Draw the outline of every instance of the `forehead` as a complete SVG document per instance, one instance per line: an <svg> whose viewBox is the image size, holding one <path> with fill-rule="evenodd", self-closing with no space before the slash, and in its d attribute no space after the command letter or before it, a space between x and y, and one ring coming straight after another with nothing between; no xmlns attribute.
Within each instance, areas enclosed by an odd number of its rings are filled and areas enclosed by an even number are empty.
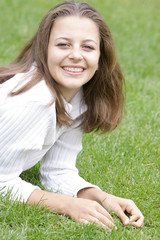
<svg viewBox="0 0 160 240"><path fill-rule="evenodd" d="M99 40L99 31L98 27L95 22L91 19L86 17L72 16L65 16L63 17L58 17L55 21L52 27L51 34L52 37L60 37L61 35L65 35L68 37L77 37L92 37L96 39L97 40Z"/></svg>

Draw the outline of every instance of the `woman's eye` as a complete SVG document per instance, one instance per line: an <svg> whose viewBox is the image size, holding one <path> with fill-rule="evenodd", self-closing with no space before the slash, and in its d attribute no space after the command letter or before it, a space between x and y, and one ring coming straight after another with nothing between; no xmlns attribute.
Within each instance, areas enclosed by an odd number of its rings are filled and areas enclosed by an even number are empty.
<svg viewBox="0 0 160 240"><path fill-rule="evenodd" d="M59 47L68 47L69 45L65 43L60 43L56 45Z"/></svg>
<svg viewBox="0 0 160 240"><path fill-rule="evenodd" d="M88 50L94 50L94 48L92 46L86 45L83 47Z"/></svg>

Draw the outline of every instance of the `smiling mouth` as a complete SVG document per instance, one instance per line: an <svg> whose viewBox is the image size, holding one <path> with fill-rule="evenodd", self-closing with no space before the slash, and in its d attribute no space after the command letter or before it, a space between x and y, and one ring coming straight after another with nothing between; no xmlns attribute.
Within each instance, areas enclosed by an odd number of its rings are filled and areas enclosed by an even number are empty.
<svg viewBox="0 0 160 240"><path fill-rule="evenodd" d="M86 69L79 67L62 67L62 69L68 72L75 73L80 73L84 71Z"/></svg>

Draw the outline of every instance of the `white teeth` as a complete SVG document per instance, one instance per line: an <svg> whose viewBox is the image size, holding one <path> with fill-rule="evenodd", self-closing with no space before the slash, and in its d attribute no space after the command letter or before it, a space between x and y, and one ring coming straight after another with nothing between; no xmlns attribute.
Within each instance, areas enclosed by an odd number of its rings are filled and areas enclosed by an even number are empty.
<svg viewBox="0 0 160 240"><path fill-rule="evenodd" d="M81 68L76 68L70 67L72 68L68 67L63 67L64 70L72 72L82 72L84 70Z"/></svg>

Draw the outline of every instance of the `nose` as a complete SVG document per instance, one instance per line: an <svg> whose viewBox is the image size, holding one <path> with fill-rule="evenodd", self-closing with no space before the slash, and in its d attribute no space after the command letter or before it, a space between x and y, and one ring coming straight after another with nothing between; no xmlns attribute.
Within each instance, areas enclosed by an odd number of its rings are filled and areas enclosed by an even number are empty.
<svg viewBox="0 0 160 240"><path fill-rule="evenodd" d="M69 59L76 61L82 60L83 58L82 53L81 55L81 50L77 47L73 47L70 52L69 57Z"/></svg>

